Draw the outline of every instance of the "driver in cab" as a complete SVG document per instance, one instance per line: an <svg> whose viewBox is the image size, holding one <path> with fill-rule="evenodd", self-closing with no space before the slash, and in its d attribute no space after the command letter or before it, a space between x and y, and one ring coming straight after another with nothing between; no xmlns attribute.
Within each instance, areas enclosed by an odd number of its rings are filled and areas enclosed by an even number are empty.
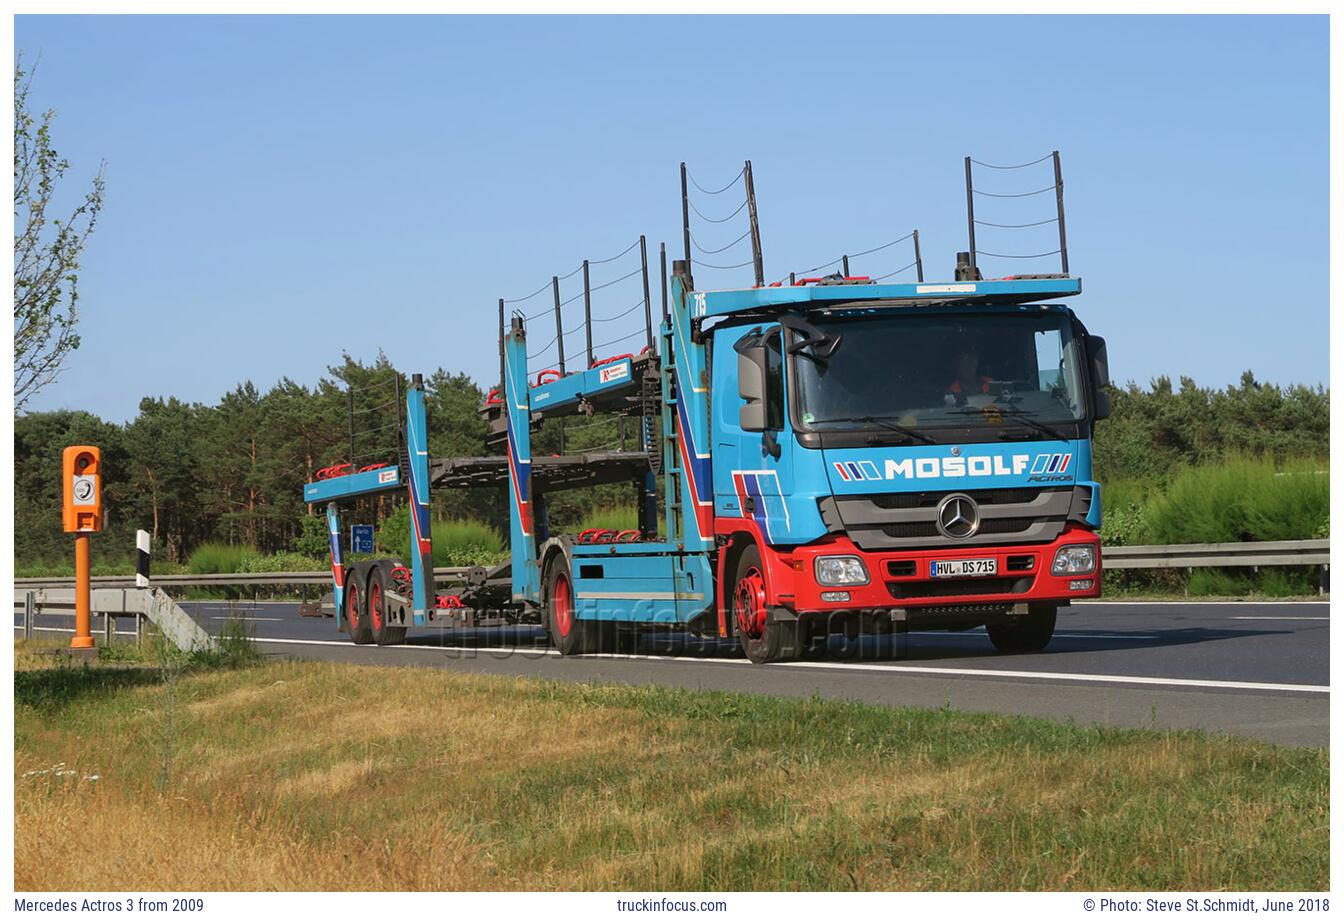
<svg viewBox="0 0 1344 920"><path fill-rule="evenodd" d="M968 395L982 396L990 394L992 378L981 373L978 350L974 344L964 344L958 346L954 353L953 370L954 377L946 387L947 403L955 405L966 405Z"/></svg>

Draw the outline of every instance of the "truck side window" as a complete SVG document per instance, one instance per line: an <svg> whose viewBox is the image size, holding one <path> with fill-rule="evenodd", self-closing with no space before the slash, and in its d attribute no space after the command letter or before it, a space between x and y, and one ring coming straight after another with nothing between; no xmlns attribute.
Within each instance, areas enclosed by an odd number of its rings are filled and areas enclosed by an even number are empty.
<svg viewBox="0 0 1344 920"><path fill-rule="evenodd" d="M781 331L777 328L767 334L765 339L766 353L766 426L774 430L782 430L784 426L784 404L785 394Z"/></svg>

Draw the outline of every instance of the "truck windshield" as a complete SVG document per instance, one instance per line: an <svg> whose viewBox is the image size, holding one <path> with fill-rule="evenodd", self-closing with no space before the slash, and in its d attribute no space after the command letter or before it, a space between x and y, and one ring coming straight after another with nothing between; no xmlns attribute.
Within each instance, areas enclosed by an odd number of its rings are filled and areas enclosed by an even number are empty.
<svg viewBox="0 0 1344 920"><path fill-rule="evenodd" d="M801 353L794 361L799 427L818 432L882 428L881 420L909 430L936 435L936 429L1023 426L1046 434L1052 424L1067 428L1086 417L1081 358L1067 313L997 313L839 318L813 322L821 330L844 337L831 359L820 363Z"/></svg>

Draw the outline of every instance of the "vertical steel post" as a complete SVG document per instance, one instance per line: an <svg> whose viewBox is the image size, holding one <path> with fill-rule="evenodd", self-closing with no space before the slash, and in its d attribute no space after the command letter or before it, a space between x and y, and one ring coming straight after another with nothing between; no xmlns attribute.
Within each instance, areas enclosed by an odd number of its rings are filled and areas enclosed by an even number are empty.
<svg viewBox="0 0 1344 920"><path fill-rule="evenodd" d="M646 322L646 343L651 353L653 349L653 336L649 279L646 240L645 235L640 235L640 251L644 306Z"/></svg>
<svg viewBox="0 0 1344 920"><path fill-rule="evenodd" d="M76 574L75 597L75 633L71 640L71 649L94 648L91 631L90 533L77 533L75 537L75 564Z"/></svg>
<svg viewBox="0 0 1344 920"><path fill-rule="evenodd" d="M348 438L349 462L352 467L352 473L355 460L354 404L353 387L348 385L347 390L348 416Z"/></svg>
<svg viewBox="0 0 1344 920"><path fill-rule="evenodd" d="M111 646L113 642L113 638L115 631L115 618L108 612L103 612L104 640L105 646Z"/></svg>
<svg viewBox="0 0 1344 920"><path fill-rule="evenodd" d="M499 336L499 392L501 399L504 391L505 377L505 337L506 333L505 316L505 300L501 297L498 302Z"/></svg>
<svg viewBox="0 0 1344 920"><path fill-rule="evenodd" d="M915 256L915 262L918 282L922 283L924 280L919 238L919 232L916 228L913 232L913 236Z"/></svg>
<svg viewBox="0 0 1344 920"><path fill-rule="evenodd" d="M35 597L34 592L25 592L24 619L24 640L31 640L34 626L35 608Z"/></svg>
<svg viewBox="0 0 1344 920"><path fill-rule="evenodd" d="M662 320L666 324L670 319L668 298L669 292L669 287L666 248L666 243L660 243L661 296Z"/></svg>
<svg viewBox="0 0 1344 920"><path fill-rule="evenodd" d="M789 278L789 283L791 287L796 285L796 273L790 271Z"/></svg>
<svg viewBox="0 0 1344 920"><path fill-rule="evenodd" d="M592 336L591 293L589 270L589 260L585 259L582 266L584 293L585 326L587 353L587 367L591 368L595 361Z"/></svg>
<svg viewBox="0 0 1344 920"><path fill-rule="evenodd" d="M556 341L558 352L558 368L562 376L566 372L565 367L563 333L560 298L557 276L553 276L552 281L554 309L556 328Z"/></svg>
<svg viewBox="0 0 1344 920"><path fill-rule="evenodd" d="M753 261L756 286L764 287L764 278L762 248L757 209L751 160L746 160L744 168L744 176L750 222L750 226L753 254Z"/></svg>
<svg viewBox="0 0 1344 920"><path fill-rule="evenodd" d="M680 165L681 188L682 194L683 226L684 254L688 273L691 272L691 239L689 223L689 203L686 165L683 161Z"/></svg>
<svg viewBox="0 0 1344 920"><path fill-rule="evenodd" d="M967 201L967 210L970 268L973 281L977 273L974 209L973 203L972 168L971 159L968 155L965 159L965 174Z"/></svg>
<svg viewBox="0 0 1344 920"><path fill-rule="evenodd" d="M850 277L850 269L848 256L844 255L842 258L843 277Z"/></svg>
<svg viewBox="0 0 1344 920"><path fill-rule="evenodd" d="M1057 207L1057 217L1062 273L1069 274L1063 192L1064 191L1059 150L1054 150L1052 155L1054 170Z"/></svg>

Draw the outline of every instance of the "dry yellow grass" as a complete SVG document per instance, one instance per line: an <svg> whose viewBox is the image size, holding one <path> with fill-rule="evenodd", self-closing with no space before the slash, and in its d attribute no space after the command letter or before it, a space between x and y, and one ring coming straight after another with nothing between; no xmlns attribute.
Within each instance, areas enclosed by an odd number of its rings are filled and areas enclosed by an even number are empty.
<svg viewBox="0 0 1344 920"><path fill-rule="evenodd" d="M559 685L429 671L285 661L237 671L187 672L176 681L171 715L164 686L149 666L102 667L84 675L20 653L16 687L16 886L21 890L631 889L851 888L868 889L1318 889L1328 883L1327 755L1193 735L1105 731L1026 720L653 689ZM73 774L38 773L60 763Z"/></svg>

